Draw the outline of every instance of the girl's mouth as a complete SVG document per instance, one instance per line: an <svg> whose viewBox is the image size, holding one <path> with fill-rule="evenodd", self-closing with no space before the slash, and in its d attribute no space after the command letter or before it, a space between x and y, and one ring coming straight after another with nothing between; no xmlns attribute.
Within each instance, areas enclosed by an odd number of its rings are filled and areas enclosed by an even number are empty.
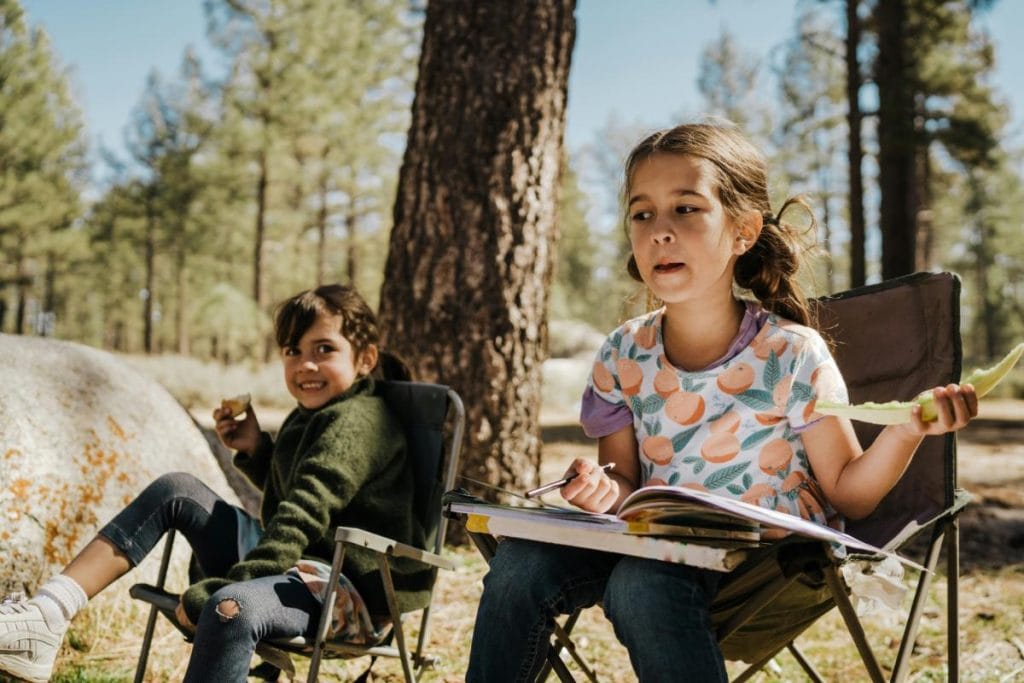
<svg viewBox="0 0 1024 683"><path fill-rule="evenodd" d="M304 382L298 383L299 388L303 391L317 391L323 388L326 384L325 382L321 382Z"/></svg>
<svg viewBox="0 0 1024 683"><path fill-rule="evenodd" d="M681 262L667 262L665 263L660 263L654 266L655 273L664 274L677 272L685 267L685 263Z"/></svg>

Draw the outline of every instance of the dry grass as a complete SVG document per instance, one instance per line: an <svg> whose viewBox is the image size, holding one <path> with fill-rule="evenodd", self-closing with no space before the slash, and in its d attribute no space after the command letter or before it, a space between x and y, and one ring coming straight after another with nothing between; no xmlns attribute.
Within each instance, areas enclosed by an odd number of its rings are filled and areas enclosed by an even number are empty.
<svg viewBox="0 0 1024 683"><path fill-rule="evenodd" d="M961 669L963 681L992 682L1024 681L1024 632L1020 626L1024 608L1024 564L971 569L960 579ZM130 681L145 621L143 610L126 596L128 584L149 578L156 572L144 566L94 601L76 622L60 659L57 682ZM422 681L452 683L463 680L485 564L472 547L451 548L457 571L441 573L436 598L428 650L440 658L438 668L425 674ZM836 610L831 612L797 641L827 681L864 681L859 657ZM932 587L911 664L910 681L944 681L946 657L945 577L939 574ZM586 610L575 630L577 646L605 682L635 681L624 648L618 643L600 609ZM189 647L164 620L159 620L147 681L180 681L188 658ZM895 658L903 624L901 618L887 615L866 619L869 640L884 668ZM547 445L542 473L544 479L557 477L573 457L593 457L593 446L573 443ZM780 655L755 681L805 681L796 661L787 653ZM325 664L321 681L349 681L364 670L365 661L334 661ZM398 661L380 660L374 666L374 680L392 682L404 680ZM967 450L962 456L967 474L973 474L972 466L988 470L991 466L984 454ZM1018 461L1017 454L1001 452L1002 457ZM730 672L737 673L742 665L730 663ZM300 673L305 673L305 661L296 661ZM172 585L182 585L182 577L172 577ZM1004 461L1002 473L1014 473Z"/></svg>
<svg viewBox="0 0 1024 683"><path fill-rule="evenodd" d="M1024 650L1020 622L1024 607L1024 565L977 572L962 577L960 614L963 681L1024 681ZM65 644L55 680L66 683L90 681L130 681L146 617L140 605L127 597L124 584L95 599L76 622ZM458 568L441 576L437 589L437 604L432 620L429 650L440 657L439 667L423 676L423 682L461 682L468 655L475 610L486 565L471 548L452 549ZM798 642L827 681L864 680L859 659L835 610L816 624ZM911 681L945 681L945 578L939 576L925 612L911 668ZM634 681L624 649L617 643L599 608L585 612L574 633L578 647L606 681L621 682ZM165 620L159 620L150 663L147 681L181 681L190 648ZM888 617L867 620L868 637L884 666L894 658L902 624L896 618ZM789 654L778 655L770 670L754 680L769 681L803 681L798 665ZM365 660L326 662L321 681L349 681L364 670ZM398 661L379 660L373 667L375 681L397 682L404 680ZM305 661L297 661L300 672L305 672ZM730 663L733 673L740 668Z"/></svg>
<svg viewBox="0 0 1024 683"><path fill-rule="evenodd" d="M967 571L960 583L961 680L993 682L1024 681L1024 564L988 563ZM93 601L73 625L60 656L54 680L65 683L131 681L145 622L145 610L127 596L127 586L137 581L152 581L153 565L141 567ZM485 564L471 547L451 549L459 568L440 576L428 650L440 657L439 667L423 676L424 683L463 681ZM268 408L287 403L275 365L237 374L222 366L169 358L136 360L141 370L165 383L178 400L202 412L226 395L251 390L258 405L265 395ZM1003 433L984 454L960 453L965 476L1000 484L982 497L1017 511L1024 506L1020 493L1021 473L1009 467L1010 461L1024 467L1024 447L1015 439L1009 447ZM827 681L864 681L857 654L835 610L799 639L799 644ZM911 663L910 681L943 681L946 649L945 578L939 575L933 586ZM575 629L575 643L605 681L634 681L627 656L598 608L586 611ZM183 676L190 648L165 620L159 621L146 681L178 681ZM547 367L545 414L572 417L576 409L567 397L578 396L578 367ZM894 659L903 624L891 617L867 619L868 638L884 667ZM594 457L593 446L560 442L546 446L541 475L544 481L558 476L573 457ZM755 681L796 681L805 679L791 655L782 653ZM321 681L349 681L364 670L364 660L326 662ZM395 682L404 680L398 662L382 660L375 663L373 680ZM997 482L990 481L994 471L1006 475ZM183 577L172 577L172 585L183 585ZM305 661L296 661L301 675L305 673ZM733 674L740 666L730 663Z"/></svg>

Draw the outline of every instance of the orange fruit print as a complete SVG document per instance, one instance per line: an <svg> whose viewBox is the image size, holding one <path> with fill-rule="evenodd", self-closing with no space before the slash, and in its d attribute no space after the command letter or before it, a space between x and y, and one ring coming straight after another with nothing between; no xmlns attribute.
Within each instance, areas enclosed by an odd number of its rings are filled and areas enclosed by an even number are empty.
<svg viewBox="0 0 1024 683"><path fill-rule="evenodd" d="M644 438L642 445L642 451L647 458L656 464L663 465L670 463L674 455L674 452L671 440L663 436L652 436Z"/></svg>
<svg viewBox="0 0 1024 683"><path fill-rule="evenodd" d="M717 380L717 386L725 393L734 395L744 392L752 386L755 378L755 373L753 368L747 363L740 362L720 374Z"/></svg>
<svg viewBox="0 0 1024 683"><path fill-rule="evenodd" d="M622 393L627 396L635 395L639 392L643 377L643 372L641 367L636 361L620 358L616 363L616 369L620 382Z"/></svg>
<svg viewBox="0 0 1024 683"><path fill-rule="evenodd" d="M696 422L704 415L705 405L703 397L696 393L679 391L668 398L664 407L664 412L668 418L680 425L690 425Z"/></svg>
<svg viewBox="0 0 1024 683"><path fill-rule="evenodd" d="M599 390L603 392L610 392L614 387L614 379L611 373L603 363L599 362L595 362L592 372L594 386Z"/></svg>

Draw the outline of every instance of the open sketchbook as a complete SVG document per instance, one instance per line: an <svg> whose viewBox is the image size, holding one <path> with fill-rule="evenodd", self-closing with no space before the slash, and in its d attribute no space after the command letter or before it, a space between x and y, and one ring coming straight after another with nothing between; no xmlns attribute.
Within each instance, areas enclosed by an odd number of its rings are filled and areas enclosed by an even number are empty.
<svg viewBox="0 0 1024 683"><path fill-rule="evenodd" d="M728 572L742 562L751 550L760 546L763 531L776 529L871 554L894 555L845 533L784 513L701 491L671 486L652 486L639 489L626 498L616 515L591 513L576 509L515 507L487 503L471 496L452 491L445 497L448 513L464 516L469 531L601 550L686 564Z"/></svg>

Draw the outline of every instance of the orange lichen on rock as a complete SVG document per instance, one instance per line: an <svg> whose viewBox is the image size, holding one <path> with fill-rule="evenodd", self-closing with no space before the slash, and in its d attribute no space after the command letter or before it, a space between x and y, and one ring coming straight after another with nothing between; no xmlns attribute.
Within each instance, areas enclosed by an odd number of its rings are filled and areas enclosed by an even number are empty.
<svg viewBox="0 0 1024 683"><path fill-rule="evenodd" d="M16 498L23 499L27 499L29 489L31 486L31 482L26 479L23 478L13 481L9 489Z"/></svg>
<svg viewBox="0 0 1024 683"><path fill-rule="evenodd" d="M124 441L128 440L132 436L125 432L125 431L113 417L108 415L107 420L107 424L111 431L119 440Z"/></svg>

